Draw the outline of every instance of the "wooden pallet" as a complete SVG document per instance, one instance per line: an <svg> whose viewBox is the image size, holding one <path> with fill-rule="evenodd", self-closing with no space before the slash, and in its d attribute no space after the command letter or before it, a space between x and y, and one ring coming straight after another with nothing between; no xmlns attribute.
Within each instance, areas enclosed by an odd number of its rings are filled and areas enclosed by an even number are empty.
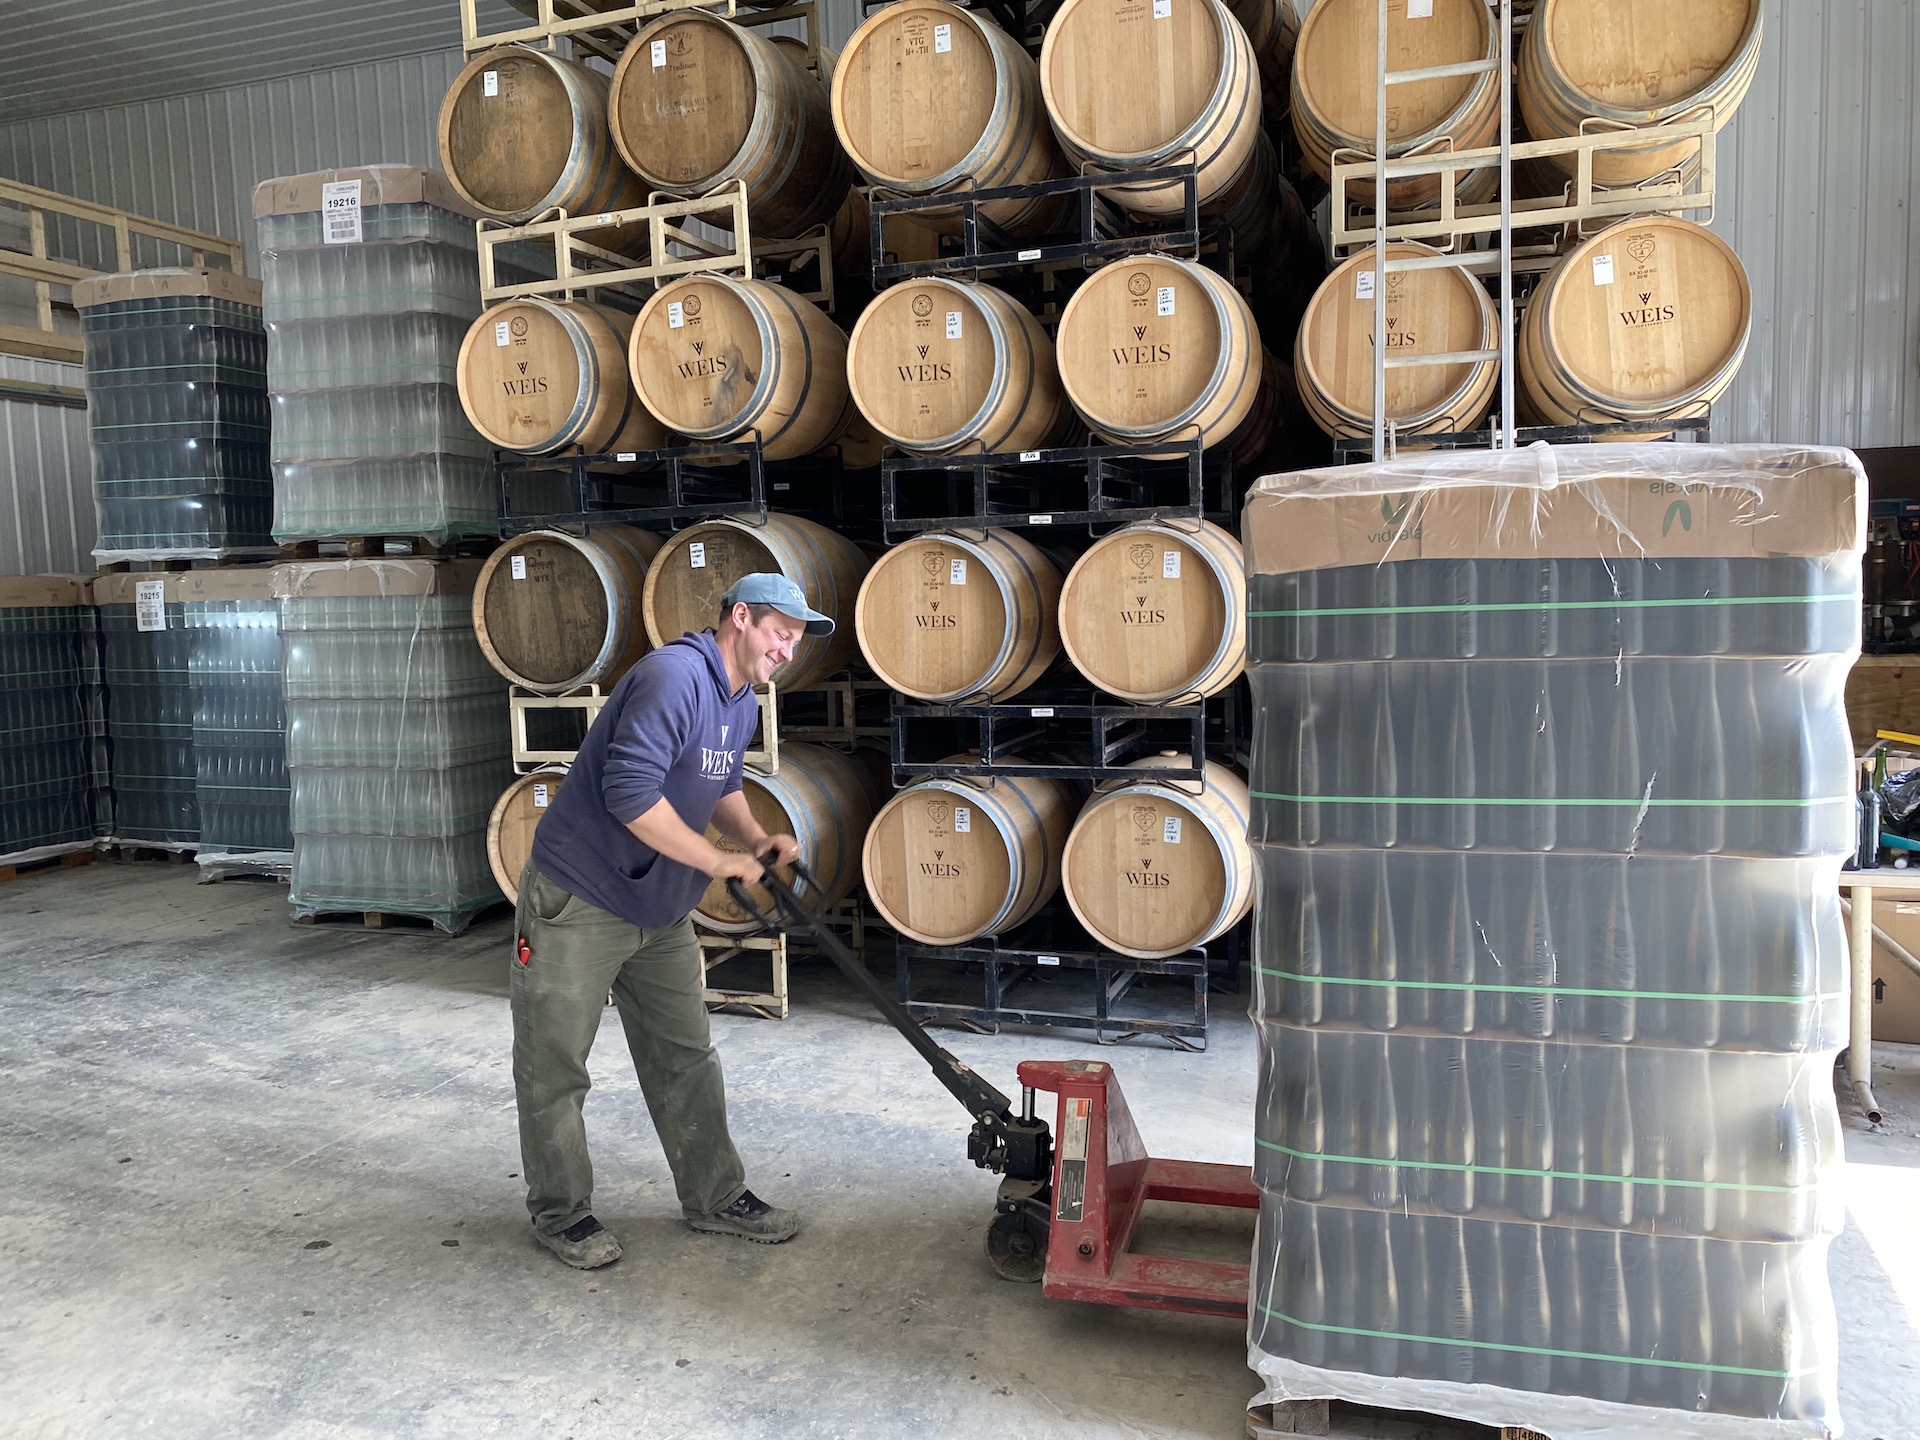
<svg viewBox="0 0 1920 1440"><path fill-rule="evenodd" d="M506 44L522 44L557 52L565 40L579 59L591 54L615 63L636 32L650 20L678 10L701 9L748 27L798 20L804 24L809 52L808 65L817 76L823 74L819 58L821 26L813 0L638 0L625 6L603 0L506 0L509 5L528 17L532 23L485 31L481 29L477 0L461 0L462 46L465 57Z"/></svg>
<svg viewBox="0 0 1920 1440"><path fill-rule="evenodd" d="M92 849L84 849L34 860L0 863L0 883L17 880L39 872L72 868L89 864L94 859Z"/></svg>
<svg viewBox="0 0 1920 1440"><path fill-rule="evenodd" d="M483 910L454 920L451 928L428 916L412 913L343 909L296 914L292 922L299 926L348 925L358 922L363 929L434 931L451 935L464 933Z"/></svg>
<svg viewBox="0 0 1920 1440"><path fill-rule="evenodd" d="M1280 1401L1250 1409L1247 1415L1246 1440L1275 1440L1288 1436L1328 1436L1337 1414L1343 1435L1375 1437L1379 1440L1466 1440L1550 1440L1544 1433L1519 1425L1496 1426L1414 1412L1358 1405L1339 1400L1317 1399Z"/></svg>
<svg viewBox="0 0 1920 1440"><path fill-rule="evenodd" d="M267 546L223 549L206 554L171 557L154 560L107 560L97 563L100 574L138 573L143 574L175 574L201 569L214 569L270 563L275 559L275 548Z"/></svg>
<svg viewBox="0 0 1920 1440"><path fill-rule="evenodd" d="M411 558L449 559L491 551L499 543L495 537L463 537L442 542L416 535L360 535L325 541L316 539L282 542L278 548L278 561L283 562L315 561L328 559L382 558L387 556L389 543L400 545Z"/></svg>
<svg viewBox="0 0 1920 1440"><path fill-rule="evenodd" d="M191 864L195 862L197 845L180 842L153 842L110 840L98 844L97 851L104 857L119 862L157 861L168 864Z"/></svg>

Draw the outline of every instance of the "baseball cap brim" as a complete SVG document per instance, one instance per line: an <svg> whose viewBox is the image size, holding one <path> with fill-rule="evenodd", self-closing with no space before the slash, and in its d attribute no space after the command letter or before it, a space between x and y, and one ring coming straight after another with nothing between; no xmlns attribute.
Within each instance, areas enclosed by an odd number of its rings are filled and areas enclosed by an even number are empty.
<svg viewBox="0 0 1920 1440"><path fill-rule="evenodd" d="M804 605L792 607L784 603L773 603L773 608L790 618L805 621L805 635L812 637L824 637L832 635L835 629L835 620Z"/></svg>

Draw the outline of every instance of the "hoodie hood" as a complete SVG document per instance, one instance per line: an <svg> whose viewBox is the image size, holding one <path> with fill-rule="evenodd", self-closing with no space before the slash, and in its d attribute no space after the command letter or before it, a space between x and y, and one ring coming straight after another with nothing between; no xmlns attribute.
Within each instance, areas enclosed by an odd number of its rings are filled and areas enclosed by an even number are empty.
<svg viewBox="0 0 1920 1440"><path fill-rule="evenodd" d="M719 649L715 633L709 629L696 632L690 632L669 643L669 647L684 646L698 651L705 660L707 671L715 683L718 694L723 701L732 701L739 694L730 688L724 658ZM742 687L743 692L751 689L751 684Z"/></svg>

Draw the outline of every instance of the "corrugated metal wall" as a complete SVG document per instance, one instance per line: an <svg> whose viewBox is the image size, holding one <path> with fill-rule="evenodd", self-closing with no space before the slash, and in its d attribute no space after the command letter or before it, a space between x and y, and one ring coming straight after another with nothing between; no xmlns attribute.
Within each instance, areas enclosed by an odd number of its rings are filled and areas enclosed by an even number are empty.
<svg viewBox="0 0 1920 1440"><path fill-rule="evenodd" d="M1741 376L1716 411L1716 438L1834 443L1861 448L1920 444L1920 227L1912 212L1920 190L1920 123L1914 109L1920 64L1920 4L1903 0L1766 0L1766 41L1755 85L1722 142L1719 184L1725 198L1716 225L1745 261L1754 285L1754 337Z"/></svg>
<svg viewBox="0 0 1920 1440"><path fill-rule="evenodd" d="M97 533L90 481L86 412L77 408L0 398L0 574L93 571L91 552ZM0 354L0 382L18 381L41 386L79 387L82 375L78 367Z"/></svg>

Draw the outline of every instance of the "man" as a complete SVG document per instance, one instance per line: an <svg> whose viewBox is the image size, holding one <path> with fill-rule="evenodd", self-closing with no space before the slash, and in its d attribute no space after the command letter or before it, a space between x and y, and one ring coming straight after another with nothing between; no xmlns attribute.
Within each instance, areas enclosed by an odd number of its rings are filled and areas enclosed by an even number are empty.
<svg viewBox="0 0 1920 1440"><path fill-rule="evenodd" d="M782 574L748 574L727 590L715 629L685 636L645 655L613 690L539 828L520 883L511 989L515 1083L528 1203L536 1240L574 1268L596 1269L620 1258L619 1242L591 1213L592 1176L581 1111L590 1082L586 1062L609 990L619 1011L638 1079L675 1180L678 1199L692 1229L779 1244L798 1231L796 1215L763 1202L745 1187L743 1166L728 1133L721 1065L710 1041L702 958L689 915L711 879L759 880L764 856L785 864L798 853L793 836L768 834L751 814L741 783L741 758L758 721L753 685L766 682L805 635L831 635L834 621L808 607L798 585ZM746 852L723 852L705 837L710 822Z"/></svg>

